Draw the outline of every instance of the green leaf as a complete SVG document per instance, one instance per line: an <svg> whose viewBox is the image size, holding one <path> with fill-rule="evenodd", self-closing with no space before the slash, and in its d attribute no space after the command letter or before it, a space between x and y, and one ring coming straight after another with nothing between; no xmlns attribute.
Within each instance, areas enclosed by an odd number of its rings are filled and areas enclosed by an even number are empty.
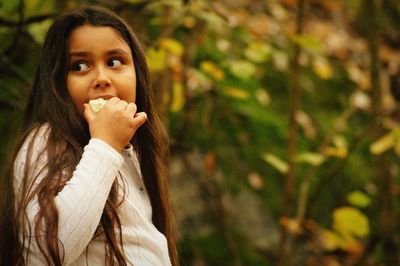
<svg viewBox="0 0 400 266"><path fill-rule="evenodd" d="M43 43L47 32L53 22L52 18L51 20L50 18L39 23L34 23L30 25L29 24L28 31L35 40L37 43L41 44Z"/></svg>
<svg viewBox="0 0 400 266"><path fill-rule="evenodd" d="M235 109L241 114L259 123L269 127L274 128L277 130L283 130L284 128L281 123L283 117L279 117L276 113L261 106L258 103L254 104L251 102L247 101L233 102L232 100L232 103Z"/></svg>
<svg viewBox="0 0 400 266"><path fill-rule="evenodd" d="M16 11L18 7L19 3L19 1L1 1L0 6L0 15L4 16L9 15L16 15L17 13Z"/></svg>
<svg viewBox="0 0 400 266"><path fill-rule="evenodd" d="M24 7L25 11L25 15L28 16L36 15L40 13L42 13L40 14L52 12L54 7L54 3L53 1L45 0L28 0L30 1L25 1L25 5Z"/></svg>
<svg viewBox="0 0 400 266"><path fill-rule="evenodd" d="M359 9L363 2L362 0L346 0L348 1L343 1L343 4L347 7L346 10L348 10L350 14L348 15L355 15Z"/></svg>
<svg viewBox="0 0 400 266"><path fill-rule="evenodd" d="M370 197L369 197L364 193L363 193L360 191L354 191L347 196L347 200L353 205L359 207L365 207L369 205L371 201Z"/></svg>
<svg viewBox="0 0 400 266"><path fill-rule="evenodd" d="M292 41L302 47L307 49L311 49L321 52L323 51L323 47L321 43L316 39L312 36L302 35L295 35L292 37Z"/></svg>
<svg viewBox="0 0 400 266"><path fill-rule="evenodd" d="M208 26L213 30L214 30L218 31L223 29L225 27L226 23L222 17L217 14L218 13L205 11L201 10L203 11L198 11L196 15L200 18L207 22Z"/></svg>
<svg viewBox="0 0 400 266"><path fill-rule="evenodd" d="M229 69L234 76L240 79L245 80L249 79L253 77L256 71L256 68L254 64L249 61L243 60L237 60L230 62L230 65Z"/></svg>

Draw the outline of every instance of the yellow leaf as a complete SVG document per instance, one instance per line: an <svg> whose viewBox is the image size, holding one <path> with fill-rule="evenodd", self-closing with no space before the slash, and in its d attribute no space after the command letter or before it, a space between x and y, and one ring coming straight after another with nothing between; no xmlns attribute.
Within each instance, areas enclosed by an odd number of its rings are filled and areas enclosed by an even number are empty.
<svg viewBox="0 0 400 266"><path fill-rule="evenodd" d="M266 61L267 60L271 53L271 46L263 42L253 42L249 44L249 46L245 49L244 53L247 58L252 61L256 63L262 63Z"/></svg>
<svg viewBox="0 0 400 266"><path fill-rule="evenodd" d="M342 207L335 210L333 214L333 228L338 232L344 236L352 236L352 235L360 237L366 237L369 233L369 222L367 217L357 209L352 207Z"/></svg>
<svg viewBox="0 0 400 266"><path fill-rule="evenodd" d="M326 250L331 251L338 249L341 249L353 254L359 254L361 250L362 252L363 247L361 243L352 237L347 235L348 236L345 236L341 235L334 231L330 230L323 230L321 234L322 245Z"/></svg>
<svg viewBox="0 0 400 266"><path fill-rule="evenodd" d="M321 165L325 160L326 159L324 155L317 153L302 153L296 156L296 161L299 162L305 162L315 166Z"/></svg>
<svg viewBox="0 0 400 266"><path fill-rule="evenodd" d="M370 197L369 197L364 193L363 193L360 191L354 191L347 196L347 200L353 205L359 207L365 207L369 205L371 201Z"/></svg>
<svg viewBox="0 0 400 266"><path fill-rule="evenodd" d="M316 74L322 79L331 79L333 75L333 70L330 64L327 60L322 58L319 58L314 61L313 69Z"/></svg>
<svg viewBox="0 0 400 266"><path fill-rule="evenodd" d="M182 55L184 50L183 46L180 42L175 39L171 38L165 38L160 41L160 46L172 54L177 56L181 56Z"/></svg>
<svg viewBox="0 0 400 266"><path fill-rule="evenodd" d="M322 149L322 153L327 156L329 156L341 158L346 158L348 154L347 148L341 147L326 147Z"/></svg>
<svg viewBox="0 0 400 266"><path fill-rule="evenodd" d="M270 164L282 174L287 173L288 169L288 164L284 161L278 157L272 154L266 153L262 156L263 160Z"/></svg>
<svg viewBox="0 0 400 266"><path fill-rule="evenodd" d="M223 71L221 69L217 68L213 73L212 76L217 80L222 80L224 77L225 76Z"/></svg>
<svg viewBox="0 0 400 266"><path fill-rule="evenodd" d="M202 61L200 64L200 69L205 72L208 73L212 73L215 67L214 63L213 63L210 61Z"/></svg>
<svg viewBox="0 0 400 266"><path fill-rule="evenodd" d="M241 88L232 87L228 87L223 90L223 94L240 100L244 100L248 98L249 96L249 95L246 91Z"/></svg>
<svg viewBox="0 0 400 266"><path fill-rule="evenodd" d="M347 141L344 136L340 135L335 135L333 138L333 142L336 147L341 148L345 148L347 150L348 145Z"/></svg>
<svg viewBox="0 0 400 266"><path fill-rule="evenodd" d="M200 65L200 69L204 72L210 75L217 80L222 80L224 77L224 72L216 65L213 62L209 61L202 61Z"/></svg>
<svg viewBox="0 0 400 266"><path fill-rule="evenodd" d="M385 135L371 144L370 148L370 152L375 155L379 155L383 153L391 148L395 145L395 139L394 134L391 133L393 132L389 132L389 133Z"/></svg>
<svg viewBox="0 0 400 266"><path fill-rule="evenodd" d="M147 51L146 56L146 58L148 65L150 71L155 71L153 72L161 71L165 69L165 52L163 49L159 49L157 50L153 48L149 48Z"/></svg>
<svg viewBox="0 0 400 266"><path fill-rule="evenodd" d="M330 230L323 230L321 234L322 241L323 247L327 250L334 250L343 247L344 245L343 239L335 232Z"/></svg>
<svg viewBox="0 0 400 266"><path fill-rule="evenodd" d="M348 155L348 145L346 139L341 135L335 135L332 140L334 145L336 146L332 147L326 147L322 149L322 153L327 156L329 156L341 158L346 158Z"/></svg>
<svg viewBox="0 0 400 266"><path fill-rule="evenodd" d="M181 111L184 106L185 102L184 88L181 82L174 82L172 88L172 102L170 108L171 111L173 112L177 112Z"/></svg>

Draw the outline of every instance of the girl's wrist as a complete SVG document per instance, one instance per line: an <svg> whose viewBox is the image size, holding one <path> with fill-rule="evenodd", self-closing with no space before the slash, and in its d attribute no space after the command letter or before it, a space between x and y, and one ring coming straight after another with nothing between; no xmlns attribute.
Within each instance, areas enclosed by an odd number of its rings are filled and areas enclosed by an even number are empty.
<svg viewBox="0 0 400 266"><path fill-rule="evenodd" d="M101 140L102 141L106 143L115 150L119 153L121 153L123 150L125 145L122 145L122 146L115 142L106 138L100 137L92 137L92 138Z"/></svg>

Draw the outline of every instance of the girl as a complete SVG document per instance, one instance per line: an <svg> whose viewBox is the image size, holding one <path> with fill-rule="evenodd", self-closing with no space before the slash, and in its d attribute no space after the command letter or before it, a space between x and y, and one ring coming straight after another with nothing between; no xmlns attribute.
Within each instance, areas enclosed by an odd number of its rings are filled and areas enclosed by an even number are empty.
<svg viewBox="0 0 400 266"><path fill-rule="evenodd" d="M165 160L166 151L165 136L153 106L149 75L143 51L137 38L130 28L120 17L108 10L97 7L83 7L66 12L56 19L47 34L39 64L34 77L32 93L28 102L21 138L14 153L1 187L0 265L178 265L178 261L171 222L171 211L168 200ZM100 98L108 100L104 107L98 112L91 111L88 101Z"/></svg>

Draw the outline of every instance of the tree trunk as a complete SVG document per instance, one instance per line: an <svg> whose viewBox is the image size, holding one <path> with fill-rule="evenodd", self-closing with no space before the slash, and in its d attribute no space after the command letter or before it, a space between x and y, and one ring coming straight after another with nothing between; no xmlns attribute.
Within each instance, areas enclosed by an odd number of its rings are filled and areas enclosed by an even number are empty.
<svg viewBox="0 0 400 266"><path fill-rule="evenodd" d="M384 153L376 158L377 181L379 194L378 195L378 206L380 211L379 218L379 232L382 248L382 257L384 258L383 265L400 265L400 262L398 252L395 241L393 237L395 232L395 211L393 207L393 198L391 190L392 178L390 170L390 157L388 153ZM379 48L380 35L379 33L380 27L377 16L378 6L378 2L373 0L365 0L364 8L368 23L364 20L365 25L368 25L366 32L371 63L370 70L370 75L372 88L373 108L373 114L378 122L376 131L383 135L386 131L381 122L383 115L383 111L381 99L380 73Z"/></svg>

